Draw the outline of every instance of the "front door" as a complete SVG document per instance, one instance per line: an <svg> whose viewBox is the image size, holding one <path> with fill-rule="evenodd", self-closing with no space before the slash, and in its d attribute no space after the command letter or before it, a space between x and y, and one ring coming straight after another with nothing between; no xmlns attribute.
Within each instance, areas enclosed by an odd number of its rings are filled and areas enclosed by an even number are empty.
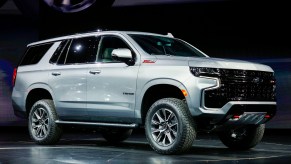
<svg viewBox="0 0 291 164"><path fill-rule="evenodd" d="M98 52L98 64L92 65L88 68L87 85L87 105L88 113L91 117L91 121L106 122L125 123L129 123L133 122L134 118L135 95L136 87L136 83L138 71L139 67L135 65L133 66L129 66L122 62L116 61L111 58L111 53L113 49L122 48L126 48L131 49L128 45L124 40L119 37L115 36L103 36L101 39Z"/></svg>

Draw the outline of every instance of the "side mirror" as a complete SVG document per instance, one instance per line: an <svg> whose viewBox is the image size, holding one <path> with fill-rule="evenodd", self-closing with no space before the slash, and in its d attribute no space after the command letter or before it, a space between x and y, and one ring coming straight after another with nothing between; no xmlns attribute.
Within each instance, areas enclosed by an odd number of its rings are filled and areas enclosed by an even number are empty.
<svg viewBox="0 0 291 164"><path fill-rule="evenodd" d="M131 50L130 50L126 48L121 48L117 49L114 49L111 54L111 55L114 60L121 61L127 64L128 65L134 65L134 60L132 56Z"/></svg>

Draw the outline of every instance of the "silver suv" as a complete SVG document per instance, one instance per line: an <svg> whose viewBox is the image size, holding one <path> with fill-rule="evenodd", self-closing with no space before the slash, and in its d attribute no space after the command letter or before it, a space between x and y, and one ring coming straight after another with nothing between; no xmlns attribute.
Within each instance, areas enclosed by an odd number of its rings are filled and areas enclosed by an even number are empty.
<svg viewBox="0 0 291 164"><path fill-rule="evenodd" d="M134 128L144 128L147 140L151 146L157 153L166 154L175 154L184 152L191 147L198 131L215 132L226 146L233 149L250 149L259 143L263 136L265 125L276 113L275 80L273 71L269 66L243 61L211 58L190 44L171 35L163 35L139 32L109 31L98 31L66 36L37 42L29 44L25 54L14 74L14 86L12 95L14 111L17 116L27 118L29 131L32 138L37 144L54 144L60 139L63 125L86 125L99 127L106 141L117 143L127 139Z"/></svg>

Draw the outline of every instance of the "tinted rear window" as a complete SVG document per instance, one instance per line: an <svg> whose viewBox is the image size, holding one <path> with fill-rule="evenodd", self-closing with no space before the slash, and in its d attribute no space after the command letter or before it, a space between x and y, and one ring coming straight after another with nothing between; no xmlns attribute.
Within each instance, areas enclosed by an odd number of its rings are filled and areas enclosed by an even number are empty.
<svg viewBox="0 0 291 164"><path fill-rule="evenodd" d="M79 38L73 40L70 46L65 63L66 64L85 63L91 63L96 61L97 51L99 43L100 37L92 36L89 37Z"/></svg>
<svg viewBox="0 0 291 164"><path fill-rule="evenodd" d="M33 46L29 47L26 52L25 55L20 64L21 66L26 65L37 64L48 50L52 45L54 43L47 43L49 44L45 44Z"/></svg>
<svg viewBox="0 0 291 164"><path fill-rule="evenodd" d="M65 50L69 45L69 40L65 40L63 41L62 41L57 49L52 56L50 60L50 63L55 63L59 60L60 61L59 57L60 59L60 54L65 54L61 56L65 56L66 55L66 51ZM62 65L64 61L64 59L61 59L62 60L61 63Z"/></svg>

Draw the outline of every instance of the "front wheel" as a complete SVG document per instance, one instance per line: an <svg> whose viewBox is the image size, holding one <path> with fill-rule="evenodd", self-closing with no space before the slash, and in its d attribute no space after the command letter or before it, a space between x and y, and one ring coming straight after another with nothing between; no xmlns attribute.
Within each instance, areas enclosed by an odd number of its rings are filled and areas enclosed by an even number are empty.
<svg viewBox="0 0 291 164"><path fill-rule="evenodd" d="M157 101L151 106L147 114L145 121L145 131L147 139L152 148L158 153L163 154L178 154L186 151L191 148L192 144L196 137L195 125L192 117L188 109L186 104L181 100L174 98L165 98Z"/></svg>
<svg viewBox="0 0 291 164"><path fill-rule="evenodd" d="M242 127L230 129L231 130L222 131L218 133L218 135L223 144L232 149L239 150L246 150L255 147L261 140L264 134L265 125L263 124L259 125L246 125Z"/></svg>
<svg viewBox="0 0 291 164"><path fill-rule="evenodd" d="M30 135L31 137L37 144L44 145L54 144L54 143L58 142L61 136L62 132L61 128L55 123L56 118L57 120L57 115L55 109L54 104L52 100L44 99L45 100L40 100L38 101L33 105L29 114L29 122L28 126Z"/></svg>

